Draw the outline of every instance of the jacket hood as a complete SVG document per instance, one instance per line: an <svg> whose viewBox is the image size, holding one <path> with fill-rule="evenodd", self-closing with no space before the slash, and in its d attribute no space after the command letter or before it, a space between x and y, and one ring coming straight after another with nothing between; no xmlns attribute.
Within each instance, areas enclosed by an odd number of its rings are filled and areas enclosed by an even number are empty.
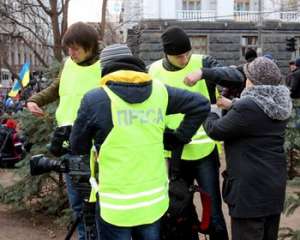
<svg viewBox="0 0 300 240"><path fill-rule="evenodd" d="M125 101L129 103L139 103L143 102L148 99L152 92L152 81L150 75L144 72L140 72L131 70L119 70L108 74L104 76L101 80L101 86L107 86L116 94Z"/></svg>
<svg viewBox="0 0 300 240"><path fill-rule="evenodd" d="M252 99L264 112L266 114L272 119L277 120L286 120L290 117L292 109L292 103L289 90L286 86L281 85L277 86L271 85L256 85L244 90L241 94L241 99L246 97Z"/></svg>

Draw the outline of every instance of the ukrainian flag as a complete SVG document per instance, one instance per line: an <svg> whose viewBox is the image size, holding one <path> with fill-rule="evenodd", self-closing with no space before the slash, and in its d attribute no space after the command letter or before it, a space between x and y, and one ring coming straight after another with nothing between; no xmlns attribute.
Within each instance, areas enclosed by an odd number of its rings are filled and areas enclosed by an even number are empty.
<svg viewBox="0 0 300 240"><path fill-rule="evenodd" d="M12 97L13 97L17 96L18 92L20 91L23 85L23 87L24 87L28 85L30 80L30 63L25 63L22 67L19 73L19 80L15 81L10 92L9 91L9 96ZM21 85L22 83L22 86Z"/></svg>

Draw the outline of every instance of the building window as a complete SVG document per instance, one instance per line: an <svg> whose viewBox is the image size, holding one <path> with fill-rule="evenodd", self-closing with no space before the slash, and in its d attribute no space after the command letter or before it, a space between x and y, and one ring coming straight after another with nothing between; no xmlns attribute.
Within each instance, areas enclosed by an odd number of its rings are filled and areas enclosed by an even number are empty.
<svg viewBox="0 0 300 240"><path fill-rule="evenodd" d="M208 54L208 45L207 36L193 36L191 37L190 38L191 42L193 51L193 53L198 54Z"/></svg>
<svg viewBox="0 0 300 240"><path fill-rule="evenodd" d="M241 39L241 57L244 58L245 56L245 54L248 48L253 48L251 49L257 50L257 46L258 38L257 36L242 36Z"/></svg>
<svg viewBox="0 0 300 240"><path fill-rule="evenodd" d="M182 4L183 8L183 10L201 10L201 0L183 0Z"/></svg>
<svg viewBox="0 0 300 240"><path fill-rule="evenodd" d="M297 5L297 0L284 0L286 1L282 1L281 6L281 10L284 11L292 11L290 10L294 11L293 10L297 11L297 9L298 3Z"/></svg>
<svg viewBox="0 0 300 240"><path fill-rule="evenodd" d="M237 11L249 11L250 9L250 0L235 0L234 3L234 10Z"/></svg>

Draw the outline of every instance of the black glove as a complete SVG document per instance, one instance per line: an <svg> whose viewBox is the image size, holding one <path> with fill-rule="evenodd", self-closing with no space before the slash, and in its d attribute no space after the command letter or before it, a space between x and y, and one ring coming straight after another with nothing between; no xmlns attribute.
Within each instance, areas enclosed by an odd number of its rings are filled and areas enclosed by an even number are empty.
<svg viewBox="0 0 300 240"><path fill-rule="evenodd" d="M164 149L167 150L171 151L174 150L183 145L186 144L178 135L175 130L168 128L166 128L164 132L163 141L164 145Z"/></svg>

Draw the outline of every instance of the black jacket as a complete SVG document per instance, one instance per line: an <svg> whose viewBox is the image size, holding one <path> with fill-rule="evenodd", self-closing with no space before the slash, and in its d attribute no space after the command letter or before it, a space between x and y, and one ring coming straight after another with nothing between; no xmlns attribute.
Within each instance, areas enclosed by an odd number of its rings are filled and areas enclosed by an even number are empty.
<svg viewBox="0 0 300 240"><path fill-rule="evenodd" d="M216 59L211 56L203 56L202 65L203 79L205 79L209 94L211 103L213 104L216 103L216 95L215 97L216 89L216 85L219 85L223 87L232 88L239 88L244 87L245 77L242 72L238 69L233 67L229 67L225 66L217 61ZM177 71L181 69L173 65L169 62L167 58L164 58L163 62L163 66L166 70L171 71Z"/></svg>
<svg viewBox="0 0 300 240"><path fill-rule="evenodd" d="M210 113L203 126L209 136L214 139L224 141L227 167L224 177L223 191L222 192L224 200L229 205L229 212L232 217L241 218L251 218L278 214L282 211L284 202L286 181L286 164L285 155L283 147L284 139L284 134L287 120L280 121L269 118L253 100L248 98L243 98L235 103L225 116L220 118L214 113Z"/></svg>
<svg viewBox="0 0 300 240"><path fill-rule="evenodd" d="M105 91L101 88L89 91L84 97L79 108L78 115L73 127L70 140L73 154L88 154L91 148L93 138L96 146L98 150L113 127L111 112L111 107L110 100ZM140 103L144 101L150 96L152 89L152 82L149 75L141 72L146 71L144 68L139 69L137 66L138 62L133 61L129 64L129 60L120 58L120 62L115 64L109 64L109 69L103 69L102 76L106 75L106 79L110 79L106 84L112 91L125 101L131 103ZM210 109L209 101L203 96L183 90L166 86L168 94L168 102L166 114L182 113L186 115L176 132L176 136L184 142L188 142L195 133L207 116ZM136 79L138 79L140 74L148 75L150 80L137 83L127 82L124 80L127 76L119 72L118 69L134 70ZM110 78L112 72L117 75L118 80L114 77Z"/></svg>
<svg viewBox="0 0 300 240"><path fill-rule="evenodd" d="M288 77L287 76L290 86L291 98L295 99L300 98L300 68L298 67L297 69L289 74Z"/></svg>

